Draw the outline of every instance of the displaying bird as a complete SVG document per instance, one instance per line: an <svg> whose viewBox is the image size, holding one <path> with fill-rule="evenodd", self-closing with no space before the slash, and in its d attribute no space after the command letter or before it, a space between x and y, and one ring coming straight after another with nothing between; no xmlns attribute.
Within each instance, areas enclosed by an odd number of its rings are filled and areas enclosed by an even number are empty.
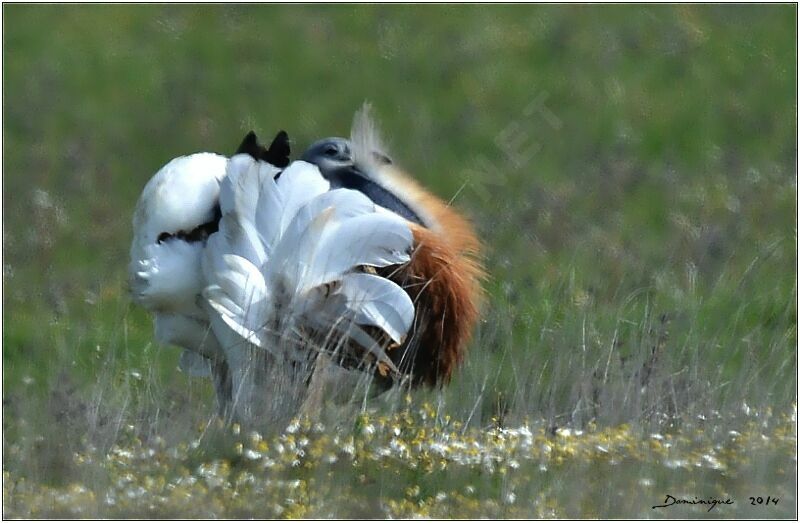
<svg viewBox="0 0 800 523"><path fill-rule="evenodd" d="M455 368L463 359L477 321L483 293L481 283L485 273L480 261L481 244L470 223L452 207L427 191L394 164L385 151L374 123L369 116L369 106L365 106L355 117L350 139L330 138L313 143L303 154L301 158L318 166L333 188L347 188L360 191L378 205L405 219L413 234L413 249L410 262L398 268L381 269L377 272L403 287L410 294L416 309L415 319L409 336L401 346L387 353L402 374L411 377L413 383L434 385L448 382Z"/></svg>
<svg viewBox="0 0 800 523"><path fill-rule="evenodd" d="M281 130L268 148L260 145L254 133L249 132L232 158L206 152L173 159L146 185L135 211L130 270L132 298L154 313L156 340L184 348L180 367L189 374L212 377L223 413L249 419L276 379L268 370L287 364L306 386L321 360L369 374L384 389L397 382L434 385L447 382L463 357L478 318L483 270L480 261L480 243L467 220L396 167L385 152L366 108L356 116L350 139L330 138L313 143L297 162L290 163L289 137Z"/></svg>

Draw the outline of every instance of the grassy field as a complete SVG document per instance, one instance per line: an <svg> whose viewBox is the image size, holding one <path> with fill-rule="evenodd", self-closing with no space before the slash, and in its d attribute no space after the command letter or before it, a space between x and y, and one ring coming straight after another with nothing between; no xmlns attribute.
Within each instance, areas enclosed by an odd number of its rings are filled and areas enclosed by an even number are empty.
<svg viewBox="0 0 800 523"><path fill-rule="evenodd" d="M796 517L797 283L796 6L743 6L41 6L5 5L3 9L3 516L146 517ZM331 403L318 419L242 428L217 425L211 385L176 372L178 350L154 343L150 318L127 298L126 271L133 206L148 178L172 157L205 149L230 155L250 128L266 137L286 128L297 152L319 137L348 134L352 115L366 99L372 102L395 161L474 220L487 244L488 303L469 357L453 382L442 390L394 391L359 408ZM678 505L655 509L668 495L687 500L732 499L733 505Z"/></svg>

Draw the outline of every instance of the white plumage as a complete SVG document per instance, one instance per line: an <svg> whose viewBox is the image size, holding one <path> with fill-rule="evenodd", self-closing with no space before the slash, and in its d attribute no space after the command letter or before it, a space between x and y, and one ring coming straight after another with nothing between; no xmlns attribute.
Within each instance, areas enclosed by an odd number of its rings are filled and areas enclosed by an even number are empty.
<svg viewBox="0 0 800 523"><path fill-rule="evenodd" d="M282 170L243 153L228 160L221 156L203 153L172 160L146 186L136 210L130 271L133 298L155 314L157 340L186 348L180 364L183 369L202 376L210 370L230 374L215 376L218 395L241 417L248 417L254 403L264 399L257 396L264 365L272 361L312 362L321 351L343 366L365 369L376 364L381 374L398 373L385 351L387 345L401 345L414 321L414 307L407 293L398 285L375 274L373 269L407 263L414 239L405 219L382 209L356 190L332 189L316 166L299 160Z"/></svg>
<svg viewBox="0 0 800 523"><path fill-rule="evenodd" d="M225 175L228 158L210 153L200 153L176 158L160 169L146 185L137 204L133 220L133 238L129 271L132 299L154 313L155 338L161 343L175 345L186 349L181 358L181 368L193 375L210 376L210 360L220 351L215 338L208 335L208 317L197 299L205 285L201 264L205 241L188 241L178 236L195 230L204 224L213 223L219 194L219 182Z"/></svg>
<svg viewBox="0 0 800 523"><path fill-rule="evenodd" d="M202 277L200 269L200 256L203 246L202 242L170 241L159 241L159 237L165 233L172 235L193 230L202 224L214 221L214 209L219 196L219 182L225 175L227 161L225 157L210 153L199 153L174 159L157 172L145 187L136 208L133 221L134 238L131 250L130 274L134 299L149 309L156 311L196 311L195 297L202 285Z"/></svg>

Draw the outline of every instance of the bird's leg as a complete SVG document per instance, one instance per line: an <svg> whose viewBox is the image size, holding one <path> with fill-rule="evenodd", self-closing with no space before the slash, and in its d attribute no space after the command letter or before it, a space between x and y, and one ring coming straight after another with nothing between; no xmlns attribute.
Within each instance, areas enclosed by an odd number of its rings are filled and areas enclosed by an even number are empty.
<svg viewBox="0 0 800 523"><path fill-rule="evenodd" d="M221 419L227 424L233 420L234 413L232 391L232 382L230 370L226 361L221 357L216 357L212 363L212 377L216 394L218 413Z"/></svg>
<svg viewBox="0 0 800 523"><path fill-rule="evenodd" d="M321 412L324 391L327 373L331 363L330 357L324 353L320 353L316 359L308 387L306 397L299 411L299 416L314 419L318 418Z"/></svg>

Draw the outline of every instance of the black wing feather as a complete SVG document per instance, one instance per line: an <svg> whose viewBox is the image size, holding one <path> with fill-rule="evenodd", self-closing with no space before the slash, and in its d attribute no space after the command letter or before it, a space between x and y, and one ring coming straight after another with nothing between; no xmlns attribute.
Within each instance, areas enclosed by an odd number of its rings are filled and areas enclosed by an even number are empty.
<svg viewBox="0 0 800 523"><path fill-rule="evenodd" d="M258 139L254 131L250 131L245 137L234 154L247 154L257 160L265 161L281 169L289 165L291 152L289 136L284 130L280 130L277 134L268 148L259 143Z"/></svg>

